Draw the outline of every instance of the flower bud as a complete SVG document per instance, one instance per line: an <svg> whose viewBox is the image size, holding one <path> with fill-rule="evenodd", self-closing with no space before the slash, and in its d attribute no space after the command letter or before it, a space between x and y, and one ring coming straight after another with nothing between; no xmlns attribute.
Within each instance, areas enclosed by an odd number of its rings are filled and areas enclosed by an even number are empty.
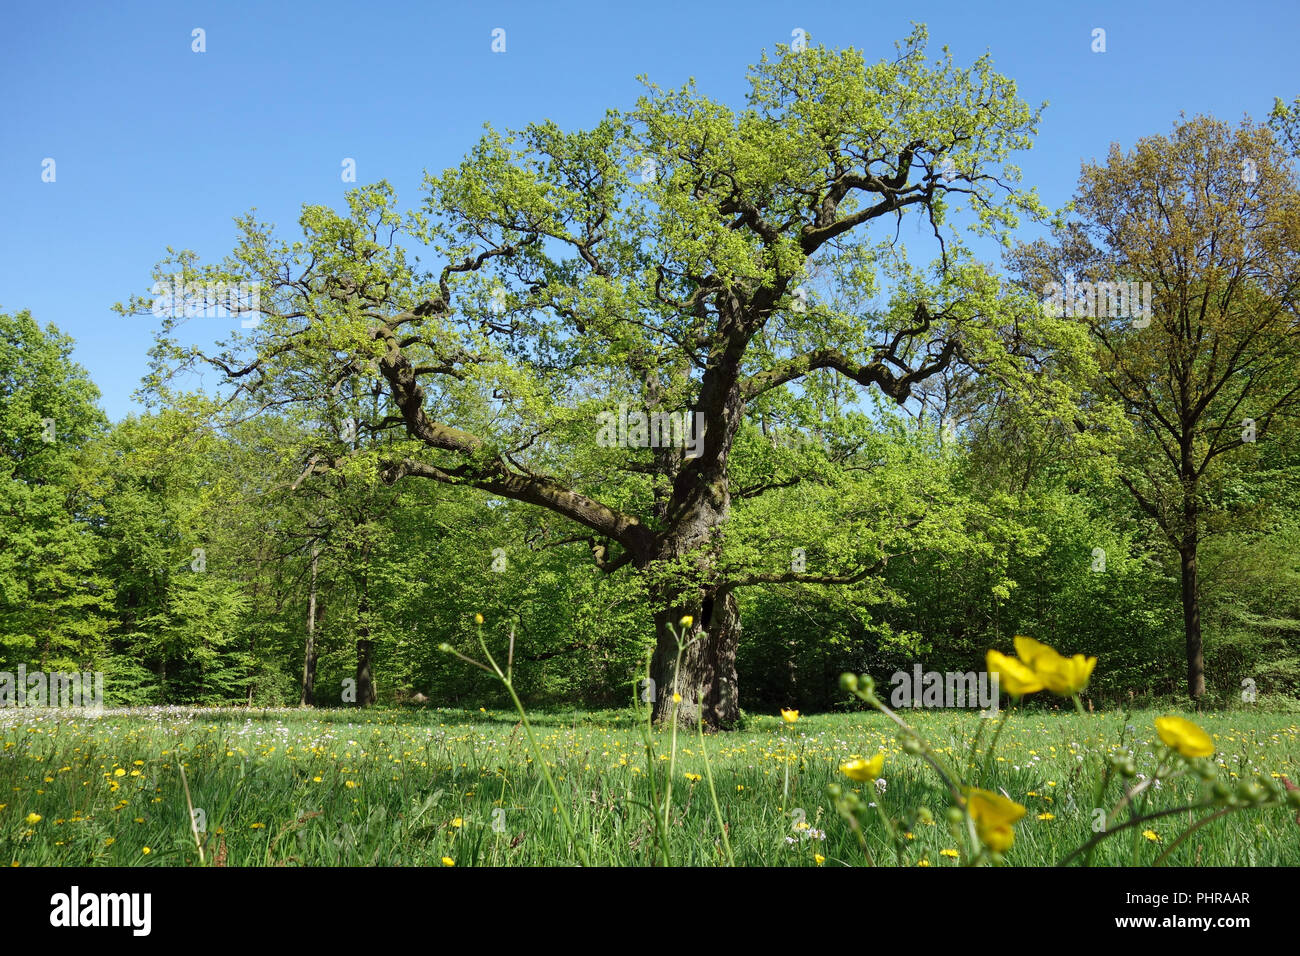
<svg viewBox="0 0 1300 956"><path fill-rule="evenodd" d="M840 680L840 685L841 689L847 692L852 693L856 691L858 687L858 679L856 675L846 672L841 675Z"/></svg>

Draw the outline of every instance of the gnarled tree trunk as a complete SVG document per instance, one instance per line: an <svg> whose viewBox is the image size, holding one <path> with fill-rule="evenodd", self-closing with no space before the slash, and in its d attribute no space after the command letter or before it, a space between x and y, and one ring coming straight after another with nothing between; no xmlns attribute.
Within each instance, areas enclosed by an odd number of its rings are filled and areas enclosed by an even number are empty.
<svg viewBox="0 0 1300 956"><path fill-rule="evenodd" d="M741 628L736 598L730 591L706 593L702 599L689 605L657 612L655 616L657 643L651 666L651 676L655 683L655 720L671 720L675 708L679 722L693 728L698 724L702 709L704 726L711 731L734 728L739 716L736 658ZM689 629L680 628L679 621L687 613L695 619ZM676 635L681 635L687 645L678 668L679 649ZM682 696L679 704L672 699L675 692Z"/></svg>

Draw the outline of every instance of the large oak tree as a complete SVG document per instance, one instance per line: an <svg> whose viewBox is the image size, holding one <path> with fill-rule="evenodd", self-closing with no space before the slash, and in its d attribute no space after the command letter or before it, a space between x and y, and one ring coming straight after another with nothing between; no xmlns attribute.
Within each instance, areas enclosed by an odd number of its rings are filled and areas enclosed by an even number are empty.
<svg viewBox="0 0 1300 956"><path fill-rule="evenodd" d="M257 326L209 355L181 342L176 321L165 319L157 350L159 375L205 362L219 369L240 399L271 407L320 401L345 380L384 396L384 412L357 425L385 481L426 478L532 504L566 520L554 543L587 546L599 568L640 576L658 636L652 663L660 717L681 692L680 719L726 728L739 716L735 659L740 633L736 589L789 582L855 586L944 528L941 502L923 480L885 484L877 497L854 500L843 489L889 464L871 456L874 396L921 415L926 386L945 376L977 374L1005 401L1060 404L1083 339L1069 322L1051 319L976 263L966 240L974 234L1003 240L1022 217L1044 213L1008 158L1031 145L1039 116L984 56L967 69L927 57L920 27L890 61L871 64L856 50L780 48L751 69L746 104L738 110L686 87L649 90L630 113L610 111L590 129L568 132L547 121L508 135L489 130L461 164L427 180L424 206L403 218L384 184L353 190L345 213L308 206L296 243L247 217L238 249L223 264L204 266L186 252L159 264L158 279L178 271L186 282L260 281ZM699 455L676 446L609 447L598 441L601 417L622 405L636 412L699 416ZM795 488L835 541L811 540L801 560L787 547L764 547L762 524L744 541L732 510L750 506L797 523ZM672 628L685 614L694 617L680 671ZM816 436L792 451L758 439L778 434ZM903 231L930 249L924 261L909 259ZM436 259L432 268L413 257L421 248Z"/></svg>

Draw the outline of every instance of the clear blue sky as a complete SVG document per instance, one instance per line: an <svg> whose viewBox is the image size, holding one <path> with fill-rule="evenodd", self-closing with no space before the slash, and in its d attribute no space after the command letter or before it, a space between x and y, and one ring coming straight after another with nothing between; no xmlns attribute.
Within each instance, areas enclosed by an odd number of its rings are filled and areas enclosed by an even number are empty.
<svg viewBox="0 0 1300 956"><path fill-rule="evenodd" d="M26 308L77 339L76 355L103 391L103 407L114 420L135 408L130 397L145 369L152 319L120 319L109 307L150 286L150 270L169 245L196 250L206 262L228 253L236 239L231 217L251 209L293 236L301 203L339 203L348 186L339 179L343 157L356 158L359 183L388 178L406 208L417 202L422 172L451 166L473 144L485 122L507 128L550 117L566 128L594 123L607 107L630 107L639 91L638 73L671 87L694 75L704 92L739 105L746 66L802 27L815 43L863 48L872 60L889 57L914 20L929 24L932 53L946 43L963 66L990 49L997 69L1015 79L1028 102L1050 101L1037 146L1019 162L1051 206L1071 198L1081 160L1104 157L1109 144L1167 131L1180 112L1263 117L1275 98L1300 95L1295 46L1300 37L1300 5L1293 2L943 2L887 5L867 1L778 3L766 0L550 3L317 2L125 3L7 4L0 16L0 312ZM1092 29L1106 29L1107 53L1092 53ZM506 29L506 54L491 52L491 31ZM207 52L191 52L191 30L205 29ZM56 160L56 182L42 182L42 160Z"/></svg>

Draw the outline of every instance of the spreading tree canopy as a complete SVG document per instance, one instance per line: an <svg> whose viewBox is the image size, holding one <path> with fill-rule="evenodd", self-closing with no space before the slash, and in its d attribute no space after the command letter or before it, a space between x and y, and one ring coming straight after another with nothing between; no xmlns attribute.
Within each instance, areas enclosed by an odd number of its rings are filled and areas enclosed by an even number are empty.
<svg viewBox="0 0 1300 956"><path fill-rule="evenodd" d="M873 437L900 416L927 424L942 382L964 383L966 393L1068 419L1072 383L1086 372L1086 339L1077 323L1043 315L1035 299L1001 283L971 252L972 237L1005 242L1012 227L1045 212L1010 160L1033 142L1039 116L984 56L962 69L947 55L927 60L925 28L917 28L889 62L868 63L856 49L782 48L750 69L746 103L736 109L696 90L648 88L635 107L573 132L543 121L509 134L489 129L460 165L426 177L424 203L403 216L384 182L351 191L344 211L305 206L300 239L287 241L250 216L239 220L242 240L226 261L205 266L189 251L168 255L155 274L207 292L221 283L259 282L262 296L241 315L252 328L206 353L181 341L177 317L164 318L156 351L158 388L176 369L215 366L240 410L311 404L347 433L314 449L303 467L317 472L361 456L388 482L427 478L534 505L557 516L554 544L587 547L599 568L637 578L657 630L652 666L660 717L677 707L680 719L726 728L737 719L738 588L790 582L855 587L949 526L942 482L917 466L902 481ZM339 385L380 398L373 413L345 426ZM690 615L682 661L672 627ZM140 295L123 310L147 312L151 301ZM744 522L746 509L760 509L768 521ZM927 247L916 259L904 241Z"/></svg>

